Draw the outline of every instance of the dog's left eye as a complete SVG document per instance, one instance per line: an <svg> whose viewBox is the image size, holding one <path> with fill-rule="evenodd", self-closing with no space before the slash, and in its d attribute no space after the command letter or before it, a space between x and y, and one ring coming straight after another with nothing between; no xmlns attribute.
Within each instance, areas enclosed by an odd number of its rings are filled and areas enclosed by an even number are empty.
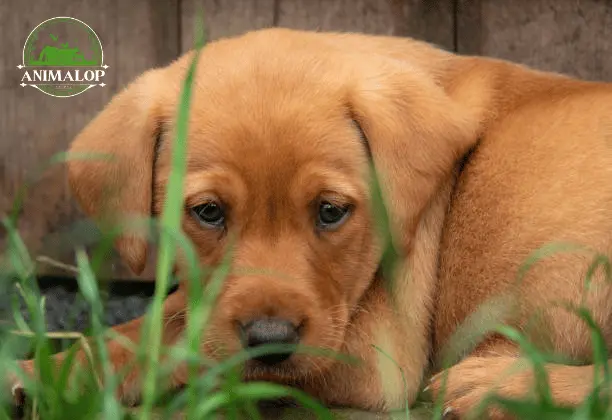
<svg viewBox="0 0 612 420"><path fill-rule="evenodd" d="M194 217L202 224L208 227L217 228L222 227L225 223L225 212L223 207L221 204L214 201L210 201L203 204L191 208L191 212Z"/></svg>
<svg viewBox="0 0 612 420"><path fill-rule="evenodd" d="M323 201L319 204L317 226L322 229L328 230L336 228L342 224L346 219L350 212L349 206L342 207L331 203L327 201Z"/></svg>

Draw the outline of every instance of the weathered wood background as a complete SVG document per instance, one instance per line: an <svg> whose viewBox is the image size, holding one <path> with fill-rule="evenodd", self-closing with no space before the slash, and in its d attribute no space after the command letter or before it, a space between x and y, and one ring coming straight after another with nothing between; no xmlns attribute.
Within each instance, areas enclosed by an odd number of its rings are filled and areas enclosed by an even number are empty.
<svg viewBox="0 0 612 420"><path fill-rule="evenodd" d="M486 55L513 60L543 69L567 73L590 79L612 80L612 0L203 0L52 0L41 2L9 0L0 0L0 30L3 48L0 58L0 215L8 213L20 187L27 182L31 183L19 220L19 230L32 254L71 263L74 245L85 238L70 236L71 225L85 219L71 199L62 166L58 165L38 174L53 155L64 150L77 132L129 81L146 69L167 64L191 46L194 13L200 4L205 14L208 39L212 40L258 28L274 26L328 30L354 31L416 37L460 53ZM33 89L19 87L21 73L16 67L20 62L23 45L30 31L41 22L54 16L71 16L87 22L101 38L108 70L105 88L96 88L72 98L53 98ZM109 266L108 276L117 279L135 277L117 260ZM71 274L42 262L39 271L45 274ZM6 232L0 229L0 248L6 245ZM152 279L151 263L141 278Z"/></svg>

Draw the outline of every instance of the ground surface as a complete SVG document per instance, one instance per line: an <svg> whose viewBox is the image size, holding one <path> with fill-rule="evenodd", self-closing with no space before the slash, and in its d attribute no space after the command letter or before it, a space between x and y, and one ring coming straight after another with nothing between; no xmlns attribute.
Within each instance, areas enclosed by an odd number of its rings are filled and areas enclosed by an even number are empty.
<svg viewBox="0 0 612 420"><path fill-rule="evenodd" d="M46 305L45 317L47 322L47 331L84 331L89 325L89 306L78 293L75 282L68 279L46 278L40 280L41 294L45 297ZM111 326L123 323L142 315L145 311L154 289L152 284L125 283L124 285L113 286L104 296L104 306L105 310L104 319L105 324ZM11 311L10 296L15 292L7 291L7 293L0 293L0 320L9 320ZM27 317L27 313L23 314Z"/></svg>

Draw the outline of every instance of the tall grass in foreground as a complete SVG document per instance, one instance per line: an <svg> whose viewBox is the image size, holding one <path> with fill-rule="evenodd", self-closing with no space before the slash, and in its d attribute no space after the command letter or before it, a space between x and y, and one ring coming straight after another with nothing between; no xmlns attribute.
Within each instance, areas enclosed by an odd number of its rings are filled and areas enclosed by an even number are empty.
<svg viewBox="0 0 612 420"><path fill-rule="evenodd" d="M49 419L132 418L151 419L156 413L165 419L182 412L187 419L211 419L223 413L229 419L262 417L255 402L284 397L294 398L317 418L331 419L335 414L299 390L264 382L240 383L240 367L248 358L260 354L285 350L284 346L268 346L235 355L220 363L208 360L199 351L206 324L223 281L230 269L231 246L221 266L201 267L191 244L181 231L180 224L188 119L194 72L204 40L201 31L195 54L186 76L177 113L176 135L172 152L172 170L167 190L168 194L160 221L132 220L129 229L158 231L159 241L155 296L146 316L141 343L133 343L115 335L102 323L103 301L96 276L116 236L125 226L105 233L103 240L90 259L82 249L76 250L77 278L81 294L91 307L91 325L87 332L89 339L78 333L47 332L44 305L36 281L35 262L24 245L16 228L18 211L25 191L17 197L15 210L2 221L8 236L8 251L0 260L0 293L14 286L29 316L24 318L17 299L13 299L11 325L0 324L0 379L10 371L19 373L28 397L26 415L32 418ZM502 399L493 393L484 399L479 411L494 403L524 419L612 419L612 410L607 391L610 381L607 361L608 355L602 334L584 305L566 308L582 318L592 331L593 359L603 375L595 379L593 391L577 409L570 409L556 406L552 400L544 364L558 359L541 351L522 332L502 324L515 308L516 303L509 294L487 303L458 330L447 351L439 362L441 367L450 367L488 332L497 332L518 343L537 379L534 398L519 400ZM186 329L183 340L169 349L162 346L162 304L171 283L172 266L179 251L187 263L190 288ZM144 372L142 404L134 409L125 408L115 397L116 388L125 372L112 372L104 343L111 337L134 351ZM397 257L390 240L387 214L374 171L372 188L378 225L385 238L383 269L392 273ZM184 388L167 396L161 386L178 364L188 365L188 381ZM407 409L393 414L394 418L442 418L441 398L434 402L419 401L428 410L415 412ZM52 343L58 337L76 342L58 371L51 363ZM520 271L518 282L536 262L554 253L580 251L574 247L552 245L535 252ZM33 381L18 371L14 359L29 353L35 360L37 379ZM598 254L585 280L585 294L597 269L603 269L610 279L610 261ZM81 347L88 356L86 369L77 369L71 374L75 351ZM0 418L10 418L10 394L0 394L3 401ZM394 360L379 343L371 343L384 359ZM78 157L61 155L55 158L55 162ZM390 363L391 369L398 369L403 378L401 367ZM298 411L295 418L303 418L305 411ZM381 372L381 380L389 377L388 372ZM393 283L388 288L393 294Z"/></svg>

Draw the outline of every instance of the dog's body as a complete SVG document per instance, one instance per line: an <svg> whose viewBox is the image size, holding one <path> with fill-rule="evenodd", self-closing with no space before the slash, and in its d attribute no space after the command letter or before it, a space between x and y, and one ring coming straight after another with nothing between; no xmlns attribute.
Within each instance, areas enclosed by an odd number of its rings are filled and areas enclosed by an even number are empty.
<svg viewBox="0 0 612 420"><path fill-rule="evenodd" d="M532 251L552 241L583 244L607 256L612 252L612 85L581 81L492 59L456 56L411 39L268 29L213 43L204 49L196 74L189 133L184 230L194 244L202 264L219 263L229 232L236 237L235 267L269 269L293 280L264 275L233 274L226 282L202 350L213 358L242 347L235 330L262 318L279 318L296 328L300 343L346 352L365 361L360 367L297 355L273 367L247 366L244 379L266 379L299 386L328 404L380 411L413 402L432 361L440 356L455 330L483 304L505 292L519 299L518 311L502 316L512 325L525 329L531 315L543 307L550 348L569 357L591 360L589 328L576 316L551 304L564 299L579 304L591 253L562 253L535 265L518 286L515 282L520 266ZM76 162L69 164L73 191L87 213L100 218L104 210L116 214L159 215L170 166L170 146L181 85L192 53L167 67L147 72L114 99L74 142L72 152L109 152L119 156L119 170L110 170L108 162ZM498 335L489 335L473 352L450 369L445 404L461 415L476 405L520 355L515 345ZM390 300L379 270L382 248L374 229L367 180L369 158L380 176L400 259ZM591 390L593 367L548 366L553 396L562 404L576 404ZM612 345L611 296L598 273L586 303ZM166 302L165 344L171 344L179 338L186 319L171 315L185 312L186 282ZM143 270L147 244L126 234L116 247L135 271ZM502 381L500 391L507 396L522 396L531 390L531 373L523 371ZM378 373L384 360L371 345L375 344L387 351L401 367L409 389L404 390L399 373L389 361L383 384ZM118 393L127 401L140 395L137 370L128 374ZM108 347L116 369L126 364L133 355L114 341ZM117 328L137 341L141 319ZM221 208L226 212L222 229L210 222ZM177 369L172 386L185 382L185 370ZM115 184L125 187L114 197L102 192ZM324 220L343 214L344 219L330 227ZM439 391L440 377L434 378L432 391ZM161 129L160 146L154 143Z"/></svg>

